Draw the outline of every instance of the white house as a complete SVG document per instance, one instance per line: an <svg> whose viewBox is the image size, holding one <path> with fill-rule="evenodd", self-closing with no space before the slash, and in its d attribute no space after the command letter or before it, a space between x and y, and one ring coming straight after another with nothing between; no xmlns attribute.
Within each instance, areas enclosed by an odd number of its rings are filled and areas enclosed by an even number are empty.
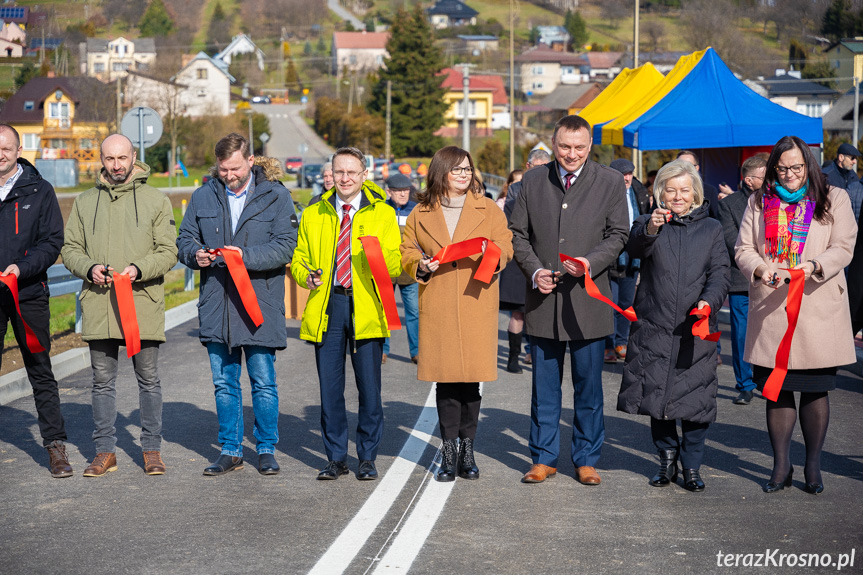
<svg viewBox="0 0 863 575"><path fill-rule="evenodd" d="M265 54L252 41L248 35L241 33L233 38L230 44L216 55L214 58L219 59L231 65L232 57L239 54L254 53L256 57L259 69L263 71L265 67Z"/></svg>
<svg viewBox="0 0 863 575"><path fill-rule="evenodd" d="M21 44L1 38L0 39L0 58L5 57L9 58L14 57L22 57L24 48Z"/></svg>
<svg viewBox="0 0 863 575"><path fill-rule="evenodd" d="M22 45L26 45L26 33L16 22L3 22L2 27L0 30L0 39L6 40L10 42L16 42Z"/></svg>
<svg viewBox="0 0 863 575"><path fill-rule="evenodd" d="M521 54L515 57L515 61L520 67L520 73L521 83L519 87L524 94L543 95L549 94L562 84L577 84L589 81L589 72L588 61L584 56L569 52L560 52L543 45L539 45L530 48Z"/></svg>
<svg viewBox="0 0 863 575"><path fill-rule="evenodd" d="M153 38L142 38L131 40L121 37L112 40L88 38L85 45L86 57L81 64L83 74L108 82L125 77L129 71L142 72L147 72L156 59L155 43Z"/></svg>
<svg viewBox="0 0 863 575"><path fill-rule="evenodd" d="M339 77L345 69L352 72L377 70L383 67L383 61L388 55L386 44L389 38L389 32L368 32L364 30L360 32L333 32L332 50L333 72Z"/></svg>

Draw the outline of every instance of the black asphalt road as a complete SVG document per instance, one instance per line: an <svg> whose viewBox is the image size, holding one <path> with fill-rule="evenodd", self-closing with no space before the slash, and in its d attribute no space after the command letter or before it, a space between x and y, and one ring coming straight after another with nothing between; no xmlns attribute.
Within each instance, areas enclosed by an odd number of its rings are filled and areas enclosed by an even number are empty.
<svg viewBox="0 0 863 575"><path fill-rule="evenodd" d="M501 314L500 380L486 384L477 444L480 481L457 480L429 534L401 530L426 491L438 485L427 476L440 439L433 437L380 523L350 536L369 537L346 567L345 573L621 573L836 572L838 566L800 568L800 562L851 562L842 572L863 572L863 455L860 442L863 399L860 377L841 370L837 390L831 394L831 422L823 457L825 493L815 497L802 491L803 441L797 428L792 449L796 474L793 488L770 496L760 490L770 473L772 458L761 398L746 407L735 406L729 340L723 339L723 364L720 368L719 419L710 429L704 467L705 492L693 495L679 485L659 490L646 483L657 467L647 419L614 411L622 366L607 366L604 374L607 436L600 468L602 486L585 488L573 479L573 466L564 455L557 477L539 485L519 483L529 464L527 437L529 427L530 369L517 376L504 372L506 318ZM118 471L100 479L80 476L93 452L88 369L61 382L74 478L51 479L38 433L32 397L0 408L0 574L179 573L309 573L382 482L359 482L351 474L331 483L315 481L316 471L325 464L319 429L318 389L312 348L298 339L299 322L289 320L289 346L276 356L281 405L278 477L257 474L250 397L245 383L246 469L219 478L202 477L202 469L219 454L212 382L206 354L196 337L196 321L170 331L159 361L164 393L164 477L143 475L135 385L130 361L123 359L118 384ZM392 467L424 408L431 386L417 381L403 332L395 335L390 360L383 366L386 427L377 465L383 477ZM396 540L411 540L421 548L412 563L386 565L380 560ZM571 380L565 379L561 453L568 454L572 413ZM347 402L355 423L356 393L348 367ZM766 568L740 566L760 561ZM322 573L339 572L319 564ZM355 451L348 465L356 471Z"/></svg>

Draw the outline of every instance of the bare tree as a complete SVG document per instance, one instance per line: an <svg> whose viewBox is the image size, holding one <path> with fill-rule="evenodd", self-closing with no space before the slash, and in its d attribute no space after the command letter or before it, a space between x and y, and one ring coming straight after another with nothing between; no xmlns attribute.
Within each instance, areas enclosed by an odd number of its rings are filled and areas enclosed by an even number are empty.
<svg viewBox="0 0 863 575"><path fill-rule="evenodd" d="M692 0L687 2L681 13L684 37L692 49L700 50L709 46L713 48L731 69L748 76L763 73L771 68L773 62L763 58L764 50L757 46L754 40L746 36L736 24L740 17L739 6L732 0Z"/></svg>
<svg viewBox="0 0 863 575"><path fill-rule="evenodd" d="M648 39L648 49L653 52L658 52L661 50L664 43L666 32L665 26L660 20L647 20L641 27L641 34Z"/></svg>
<svg viewBox="0 0 863 575"><path fill-rule="evenodd" d="M604 0L600 6L600 10L601 18L607 21L610 26L615 29L619 27L619 20L627 17L632 12L633 8L628 0Z"/></svg>

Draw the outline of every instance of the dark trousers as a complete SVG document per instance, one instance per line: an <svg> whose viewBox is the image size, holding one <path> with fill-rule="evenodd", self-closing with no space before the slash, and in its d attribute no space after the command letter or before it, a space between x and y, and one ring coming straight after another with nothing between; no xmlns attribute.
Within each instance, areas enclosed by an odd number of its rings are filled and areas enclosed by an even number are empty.
<svg viewBox="0 0 863 575"><path fill-rule="evenodd" d="M633 305L638 277L639 270L627 270L622 277L611 279L612 300L624 310ZM617 346L626 346L628 341L630 326L630 321L621 314L614 310L614 325L615 329L614 334L606 337L605 349L612 349Z"/></svg>
<svg viewBox="0 0 863 575"><path fill-rule="evenodd" d="M732 340L732 354L733 366L736 382L736 390L741 391L753 391L757 385L753 382L751 365L743 360L748 319L749 296L747 292L728 293L730 312L730 321Z"/></svg>
<svg viewBox="0 0 863 575"><path fill-rule="evenodd" d="M325 451L329 461L346 461L348 445L348 430L345 400L345 355L349 353L355 374L358 393L358 420L356 433L357 455L360 460L375 460L383 430L383 413L381 397L381 365L383 338L377 338L354 341L351 307L351 297L335 293L331 297L327 330L321 343L315 346L315 355L320 384L321 400L321 425Z"/></svg>
<svg viewBox="0 0 863 575"><path fill-rule="evenodd" d="M10 322L21 352L28 377L32 386L40 431L45 447L56 440L65 441L67 438L64 421L61 411L57 382L53 374L50 358L49 299L47 292L34 299L19 302L24 321L29 325L44 348L44 352L32 354L26 344L26 337L24 327L17 313L11 292L3 286L0 290L0 365L2 365L2 352L8 323Z"/></svg>
<svg viewBox="0 0 863 575"><path fill-rule="evenodd" d="M672 449L679 450L679 458L684 469L699 469L703 459L705 441L709 423L697 423L681 419L682 441L678 437L676 420L663 420L651 418L651 432L653 440L657 449Z"/></svg>
<svg viewBox="0 0 863 575"><path fill-rule="evenodd" d="M436 401L440 426L441 438L445 440L456 439L475 439L481 403L481 398L478 382L465 383L461 382L437 382L436 387Z"/></svg>
<svg viewBox="0 0 863 575"><path fill-rule="evenodd" d="M589 466L595 467L598 462L604 437L602 374L604 349L604 338L574 341L563 341L531 336L531 350L533 361L531 419L529 446L533 462L557 468L559 451L563 369L567 344L569 349L574 389L574 414L571 456L575 467Z"/></svg>

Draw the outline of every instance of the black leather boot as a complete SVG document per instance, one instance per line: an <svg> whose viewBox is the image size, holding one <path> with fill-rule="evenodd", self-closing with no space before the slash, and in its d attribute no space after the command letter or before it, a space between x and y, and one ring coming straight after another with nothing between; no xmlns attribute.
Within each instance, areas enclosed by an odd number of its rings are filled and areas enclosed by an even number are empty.
<svg viewBox="0 0 863 575"><path fill-rule="evenodd" d="M441 457L440 469L436 477L437 481L446 482L454 481L456 472L456 441L453 439L443 441L440 451Z"/></svg>
<svg viewBox="0 0 863 575"><path fill-rule="evenodd" d="M664 487L676 481L678 473L677 463L678 453L677 449L658 449L660 464L659 472L649 481L651 486L660 487Z"/></svg>
<svg viewBox="0 0 863 575"><path fill-rule="evenodd" d="M473 440L469 439L462 439L460 443L458 462L459 467L458 476L463 479L474 480L479 478L479 471L475 461L473 447Z"/></svg>
<svg viewBox="0 0 863 575"><path fill-rule="evenodd" d="M684 469L683 472L684 488L690 491L696 492L700 492L705 489L705 485L701 478L698 470L690 469Z"/></svg>
<svg viewBox="0 0 863 575"><path fill-rule="evenodd" d="M519 374L523 372L522 368L520 366L518 361L521 349L522 338L522 334L518 333L506 332L508 333L509 347L509 353L507 365L507 372Z"/></svg>

